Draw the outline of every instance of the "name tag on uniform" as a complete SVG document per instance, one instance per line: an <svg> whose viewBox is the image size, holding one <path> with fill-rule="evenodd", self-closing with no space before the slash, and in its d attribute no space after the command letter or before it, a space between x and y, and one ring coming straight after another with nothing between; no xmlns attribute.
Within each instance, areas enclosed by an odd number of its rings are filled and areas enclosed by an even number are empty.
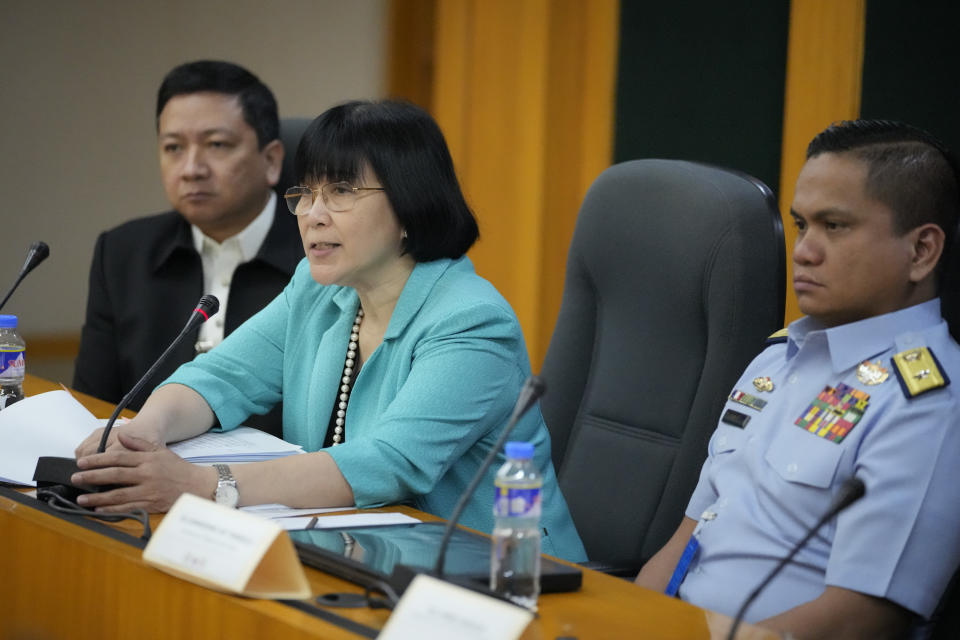
<svg viewBox="0 0 960 640"><path fill-rule="evenodd" d="M750 420L750 416L728 408L721 417L721 422L743 429Z"/></svg>

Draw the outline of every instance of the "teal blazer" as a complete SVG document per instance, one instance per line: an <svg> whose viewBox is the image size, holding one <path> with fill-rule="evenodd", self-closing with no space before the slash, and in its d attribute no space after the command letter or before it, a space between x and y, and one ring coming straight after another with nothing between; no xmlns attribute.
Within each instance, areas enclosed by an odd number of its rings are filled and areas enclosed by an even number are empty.
<svg viewBox="0 0 960 640"><path fill-rule="evenodd" d="M476 274L468 258L417 263L402 291L381 344L367 359L354 382L347 409L344 444L324 449L333 458L352 489L359 508L406 502L421 510L446 518L504 428L521 388L531 371L521 327L510 306L491 284ZM180 367L165 383L180 383L197 391L213 409L223 429L235 428L252 414L262 414L283 399L283 438L314 452L322 447L342 374L351 327L359 302L353 288L320 285L311 278L307 261L302 261L284 292L211 351ZM534 443L536 464L543 474L542 551L572 561L587 559L559 486L551 460L549 435L538 406L519 422L510 438ZM488 534L493 528L494 475L504 459L502 451L464 512L461 523Z"/></svg>

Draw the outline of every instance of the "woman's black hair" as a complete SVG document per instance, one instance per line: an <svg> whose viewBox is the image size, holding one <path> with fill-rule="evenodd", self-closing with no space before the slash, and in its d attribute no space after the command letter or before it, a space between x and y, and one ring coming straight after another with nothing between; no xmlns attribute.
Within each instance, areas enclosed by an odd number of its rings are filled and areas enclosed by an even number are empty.
<svg viewBox="0 0 960 640"><path fill-rule="evenodd" d="M410 102L390 101L352 101L333 107L316 118L305 131L296 152L295 177L300 184L345 181L358 186L366 165L371 168L382 185L401 226L406 232L404 250L418 262L461 257L476 241L479 234L477 223L462 194L449 151L440 128L427 112Z"/></svg>

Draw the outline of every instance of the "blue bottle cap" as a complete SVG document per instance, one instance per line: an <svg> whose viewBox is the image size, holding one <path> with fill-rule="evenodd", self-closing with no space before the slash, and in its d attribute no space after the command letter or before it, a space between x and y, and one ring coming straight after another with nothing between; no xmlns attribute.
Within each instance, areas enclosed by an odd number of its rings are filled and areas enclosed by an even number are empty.
<svg viewBox="0 0 960 640"><path fill-rule="evenodd" d="M506 443L505 449L507 458L512 459L530 459L533 457L534 447L532 443L519 441L511 441Z"/></svg>
<svg viewBox="0 0 960 640"><path fill-rule="evenodd" d="M0 328L17 328L18 324L17 315L6 315L0 314Z"/></svg>

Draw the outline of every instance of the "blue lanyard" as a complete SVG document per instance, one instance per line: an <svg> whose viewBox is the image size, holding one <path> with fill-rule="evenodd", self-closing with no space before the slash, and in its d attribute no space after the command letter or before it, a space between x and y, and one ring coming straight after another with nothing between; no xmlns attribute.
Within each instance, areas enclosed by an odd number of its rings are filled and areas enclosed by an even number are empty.
<svg viewBox="0 0 960 640"><path fill-rule="evenodd" d="M674 598L689 569L691 563L699 548L699 542L695 535L692 535L685 548L666 588L665 594Z"/></svg>

